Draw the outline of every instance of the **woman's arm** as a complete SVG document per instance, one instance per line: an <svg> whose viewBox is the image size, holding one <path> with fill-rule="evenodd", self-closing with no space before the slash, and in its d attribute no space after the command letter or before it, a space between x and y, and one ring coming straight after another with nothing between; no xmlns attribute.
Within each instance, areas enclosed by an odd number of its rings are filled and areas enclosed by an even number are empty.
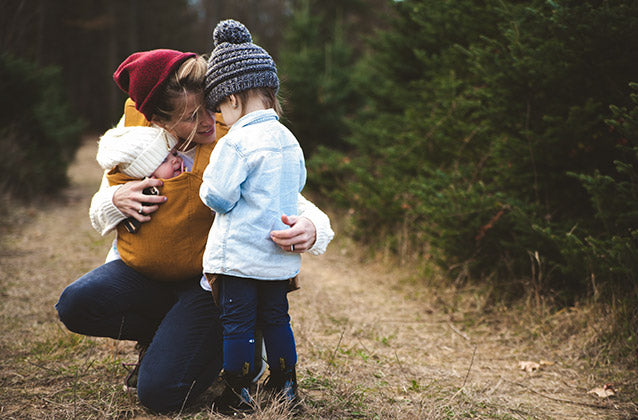
<svg viewBox="0 0 638 420"><path fill-rule="evenodd" d="M161 181L157 179L146 179L142 181L133 181L120 185L110 186L104 175L99 189L94 195L92 199L89 211L90 220L92 225L97 232L104 236L113 230L120 222L128 217L133 217L143 223L151 220L150 214L159 208L158 204L166 201L166 197L162 196L154 196L144 195L142 191L146 188L152 186L158 187L162 185ZM142 203L151 203L151 206L146 206L141 207ZM138 213L142 207L143 213Z"/></svg>
<svg viewBox="0 0 638 420"><path fill-rule="evenodd" d="M331 228L328 216L311 202L300 194L298 195L298 216L282 216L282 221L291 228L271 232L271 237L276 244L284 251L291 251L291 245L294 245L294 252L299 253L307 252L312 255L320 255L324 253L329 243L334 238L334 233Z"/></svg>
<svg viewBox="0 0 638 420"><path fill-rule="evenodd" d="M113 186L109 186L105 172L99 189L92 198L89 213L90 220L94 229L103 236L107 234L114 229L117 224L127 217L115 207L112 200L115 192L122 185Z"/></svg>

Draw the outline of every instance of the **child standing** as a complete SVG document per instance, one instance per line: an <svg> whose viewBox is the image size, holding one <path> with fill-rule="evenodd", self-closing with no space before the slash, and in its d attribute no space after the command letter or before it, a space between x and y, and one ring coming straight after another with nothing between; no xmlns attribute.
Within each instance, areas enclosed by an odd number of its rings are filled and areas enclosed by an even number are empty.
<svg viewBox="0 0 638 420"><path fill-rule="evenodd" d="M270 231L286 228L281 219L282 215L297 214L297 197L305 184L306 174L303 153L294 135L279 122L277 94L279 84L274 61L264 49L252 43L250 32L239 21L227 20L219 23L214 32L215 47L209 60L206 78L205 95L208 109L221 111L225 123L231 127L227 135L220 140L211 155L209 164L203 174L200 197L205 204L216 212L204 255L203 268L218 295L223 331L224 377L228 385L218 405L221 411L233 408L248 409L250 402L248 387L253 368L254 338L256 324L262 329L271 377L266 387L293 402L296 398L297 386L295 368L297 359L295 343L288 313L287 293L290 280L296 277L300 269L301 259L298 253L282 251L270 238Z"/></svg>

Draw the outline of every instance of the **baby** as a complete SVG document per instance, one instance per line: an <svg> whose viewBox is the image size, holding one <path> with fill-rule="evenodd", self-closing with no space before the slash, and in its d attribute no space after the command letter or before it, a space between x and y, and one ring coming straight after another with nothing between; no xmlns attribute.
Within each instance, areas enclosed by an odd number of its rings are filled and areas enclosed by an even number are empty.
<svg viewBox="0 0 638 420"><path fill-rule="evenodd" d="M183 161L176 151L177 139L165 130L158 127L119 127L108 130L100 139L98 148L97 161L104 170L111 170L116 167L119 171L131 177L140 179L148 177L167 179L173 178L183 172Z"/></svg>
<svg viewBox="0 0 638 420"><path fill-rule="evenodd" d="M141 179L146 177L153 178L169 179L175 177L184 172L184 164L176 149L177 139L165 130L158 127L119 127L108 130L100 139L98 148L97 161L104 170L111 171L108 176L113 183L118 183L116 179L120 173L132 178ZM122 222L128 232L136 233L140 226L140 222L131 217ZM144 194L153 195L158 195L159 191L155 187L144 190ZM139 211L143 213L143 205Z"/></svg>

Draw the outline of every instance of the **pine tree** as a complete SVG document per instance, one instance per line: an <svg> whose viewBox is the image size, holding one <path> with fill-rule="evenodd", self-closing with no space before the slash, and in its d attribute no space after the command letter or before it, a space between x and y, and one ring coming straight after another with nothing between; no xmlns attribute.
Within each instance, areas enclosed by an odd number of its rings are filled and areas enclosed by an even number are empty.
<svg viewBox="0 0 638 420"><path fill-rule="evenodd" d="M396 16L389 29L374 39L374 51L360 63L356 79L365 104L353 122L349 154L323 151L312 161L311 178L345 206L352 209L356 235L368 243L387 244L398 254L405 248L429 253L456 278L490 279L504 294L550 293L567 302L589 289L591 269L569 257L562 237L602 232L588 192L572 174L615 174L614 160L620 157L615 138L606 125L609 104L627 105L627 88L638 61L638 3L618 0L600 1L450 1L406 0L395 4ZM432 246L424 250L423 240Z"/></svg>
<svg viewBox="0 0 638 420"><path fill-rule="evenodd" d="M355 62L355 45L359 35L351 23L363 6L360 0L325 2L306 0L299 0L295 5L292 16L286 30L284 44L278 64L287 123L298 138L307 157L312 155L319 145L337 149L344 149L344 139L348 133L348 128L345 122L347 117L352 115L359 103L354 93L352 75Z"/></svg>

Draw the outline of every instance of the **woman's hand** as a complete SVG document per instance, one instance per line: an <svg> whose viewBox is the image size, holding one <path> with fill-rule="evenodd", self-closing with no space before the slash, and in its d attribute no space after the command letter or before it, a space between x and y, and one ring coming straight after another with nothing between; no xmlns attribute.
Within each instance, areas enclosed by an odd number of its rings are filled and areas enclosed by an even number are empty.
<svg viewBox="0 0 638 420"><path fill-rule="evenodd" d="M311 249L315 242L316 238L316 229L313 223L308 219L304 217L282 215L281 219L284 224L290 226L290 229L272 231L270 235L272 239L282 250L297 253L302 253Z"/></svg>
<svg viewBox="0 0 638 420"><path fill-rule="evenodd" d="M161 187L164 183L158 179L147 178L141 181L130 181L124 184L117 190L113 196L113 204L124 214L129 217L132 217L142 223L147 222L151 220L150 214L154 212L158 209L160 204L166 201L166 197L159 195L146 195L142 193L144 189L150 187ZM149 203L153 205L145 205Z"/></svg>

